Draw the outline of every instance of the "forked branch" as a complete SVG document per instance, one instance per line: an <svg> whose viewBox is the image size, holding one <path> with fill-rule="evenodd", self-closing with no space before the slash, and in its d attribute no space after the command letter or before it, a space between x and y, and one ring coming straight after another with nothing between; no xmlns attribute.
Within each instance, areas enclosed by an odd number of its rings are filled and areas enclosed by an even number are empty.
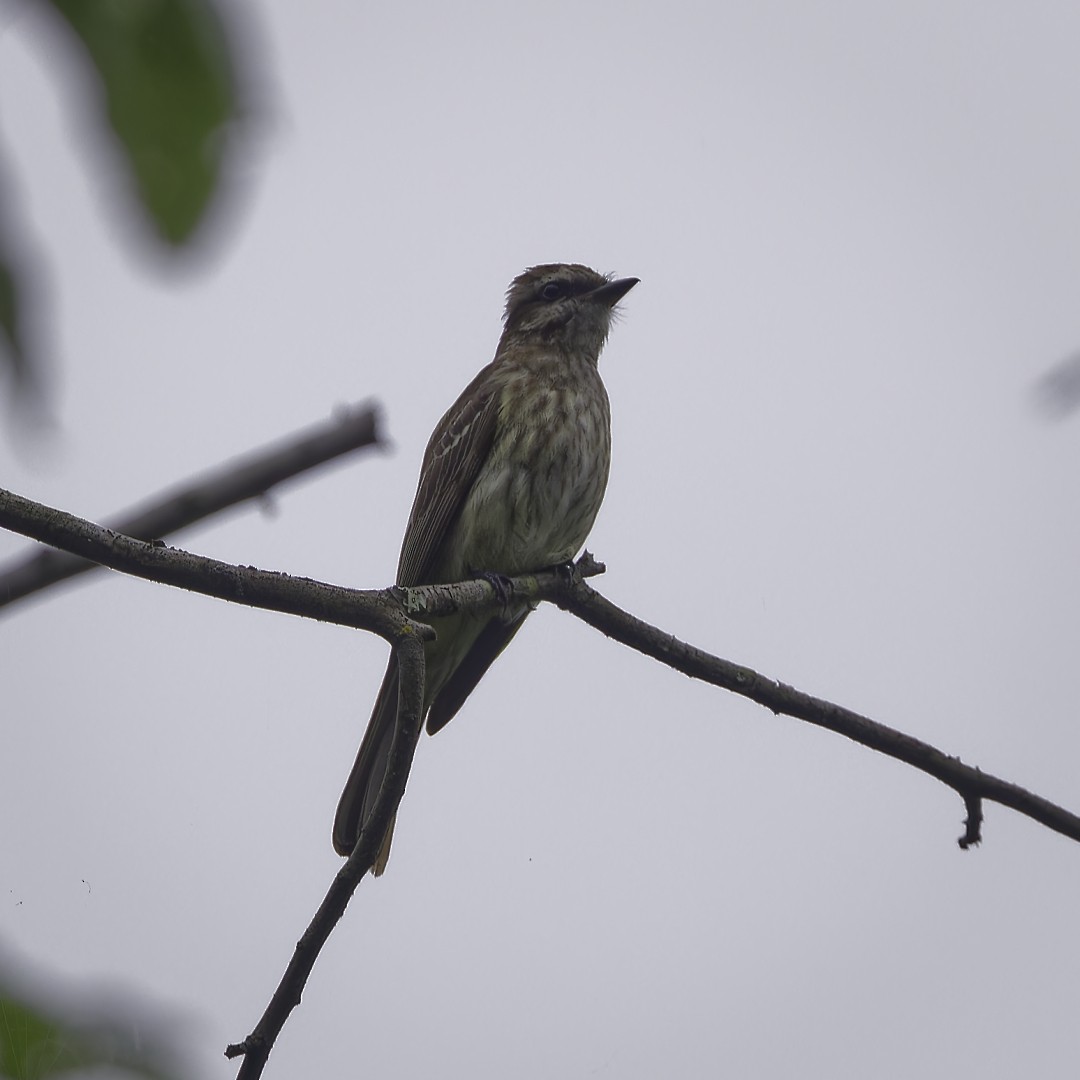
<svg viewBox="0 0 1080 1080"><path fill-rule="evenodd" d="M120 571L235 602L372 631L391 642L399 657L402 691L389 771L367 824L299 944L281 982L259 1024L244 1041L227 1048L228 1057L245 1055L239 1076L247 1080L260 1076L273 1043L300 995L319 952L374 858L378 844L403 794L420 729L424 655L422 644L433 633L424 620L462 608L496 609L503 601L485 580L405 589L355 590L221 562L123 536L89 522L0 490L0 525ZM982 802L994 800L1072 839L1080 841L1080 817L1028 791L949 756L929 744L835 704L804 693L746 667L718 658L663 632L617 607L589 586L584 579L604 571L586 552L571 574L557 569L510 579L514 594L525 601L552 601L610 637L685 674L742 695L772 710L828 729L921 770L958 792L968 812L959 846L967 848L981 839Z"/></svg>

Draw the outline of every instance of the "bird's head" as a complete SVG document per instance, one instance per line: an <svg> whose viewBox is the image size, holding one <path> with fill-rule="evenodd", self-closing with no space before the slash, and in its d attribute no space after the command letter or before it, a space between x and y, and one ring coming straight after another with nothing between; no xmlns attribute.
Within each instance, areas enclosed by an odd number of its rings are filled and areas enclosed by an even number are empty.
<svg viewBox="0 0 1080 1080"><path fill-rule="evenodd" d="M580 264L547 264L530 268L513 280L508 290L504 321L504 339L525 340L586 354L595 362L607 337L616 304L638 282L637 278L612 279Z"/></svg>

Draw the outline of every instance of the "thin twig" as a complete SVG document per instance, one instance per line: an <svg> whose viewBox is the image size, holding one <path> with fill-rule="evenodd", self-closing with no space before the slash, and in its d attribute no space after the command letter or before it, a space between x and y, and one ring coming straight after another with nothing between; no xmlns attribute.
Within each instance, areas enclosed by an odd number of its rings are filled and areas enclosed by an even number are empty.
<svg viewBox="0 0 1080 1080"><path fill-rule="evenodd" d="M235 565L150 542L132 539L80 518L0 489L0 526L128 574L256 608L296 615L372 632L394 641L407 621L396 591L348 589L306 578ZM429 628L411 623L413 629L431 635Z"/></svg>
<svg viewBox="0 0 1080 1080"><path fill-rule="evenodd" d="M934 746L823 699L817 698L752 670L711 655L668 634L622 610L582 581L574 584L569 594L555 602L604 634L683 673L753 700L778 714L791 716L827 729L919 769L954 789L964 800L968 815L963 836L957 842L965 849L981 841L981 801L997 802L1033 819L1070 839L1080 841L1080 817L1047 800L944 753Z"/></svg>
<svg viewBox="0 0 1080 1080"><path fill-rule="evenodd" d="M245 1057L237 1074L238 1080L254 1080L261 1076L270 1052L292 1010L300 1003L302 992L320 951L344 913L353 894L374 862L382 839L403 796L420 732L424 676L424 650L418 636L405 633L394 646L399 668L399 712L383 784L351 855L335 877L322 903L296 947L287 968L264 1013L253 1030L242 1042L229 1045L225 1051L226 1058Z"/></svg>
<svg viewBox="0 0 1080 1080"><path fill-rule="evenodd" d="M341 409L331 418L181 483L108 521L107 529L140 540L160 540L187 526L244 501L265 497L272 488L306 471L361 448L380 445L378 430L379 412L373 404L360 404ZM0 567L0 609L66 579L97 568L99 563L48 547L36 549Z"/></svg>
<svg viewBox="0 0 1080 1080"><path fill-rule="evenodd" d="M982 805L982 800L980 796L972 794L964 794L964 798L967 814L965 821L965 834L958 839L959 846L965 850L981 842L981 825L983 820Z"/></svg>

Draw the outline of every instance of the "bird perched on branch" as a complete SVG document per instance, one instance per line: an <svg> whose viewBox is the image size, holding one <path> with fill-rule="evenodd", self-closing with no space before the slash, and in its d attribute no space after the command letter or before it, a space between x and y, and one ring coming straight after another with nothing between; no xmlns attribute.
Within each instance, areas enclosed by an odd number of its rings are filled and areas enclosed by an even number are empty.
<svg viewBox="0 0 1080 1080"><path fill-rule="evenodd" d="M459 582L482 573L508 577L567 563L584 543L601 505L611 460L609 403L598 369L598 359L609 332L616 305L639 279L606 277L580 264L554 264L532 267L513 280L507 294L504 327L493 361L482 369L438 423L427 446L399 560L397 583L402 586ZM447 724L524 622L529 606L510 597L502 612L478 614L463 611L432 621L438 637L425 646L426 667L423 709L431 735ZM352 851L383 783L397 716L398 674L395 658L391 657L365 734L337 810L332 839L337 853L348 856ZM384 871L393 832L392 819L372 870L377 875Z"/></svg>

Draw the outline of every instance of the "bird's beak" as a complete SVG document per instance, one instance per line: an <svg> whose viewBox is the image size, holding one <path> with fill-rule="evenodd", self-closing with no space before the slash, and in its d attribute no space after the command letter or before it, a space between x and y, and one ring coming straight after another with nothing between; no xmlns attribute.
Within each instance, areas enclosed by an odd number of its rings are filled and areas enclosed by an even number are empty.
<svg viewBox="0 0 1080 1080"><path fill-rule="evenodd" d="M586 294L588 299L600 302L611 308L634 286L638 283L640 279L631 277L610 281Z"/></svg>

